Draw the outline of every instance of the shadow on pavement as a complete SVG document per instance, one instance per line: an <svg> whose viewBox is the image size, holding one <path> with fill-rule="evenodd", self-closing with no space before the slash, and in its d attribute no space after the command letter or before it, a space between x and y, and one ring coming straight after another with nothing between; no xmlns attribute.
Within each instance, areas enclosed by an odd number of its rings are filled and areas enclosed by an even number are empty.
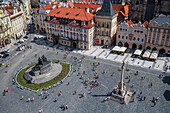
<svg viewBox="0 0 170 113"><path fill-rule="evenodd" d="M164 96L166 100L166 101L170 101L170 90L166 90L163 95L164 95Z"/></svg>
<svg viewBox="0 0 170 113"><path fill-rule="evenodd" d="M170 76L167 76L163 77L163 81L162 79L163 82L168 84L169 86L170 84Z"/></svg>

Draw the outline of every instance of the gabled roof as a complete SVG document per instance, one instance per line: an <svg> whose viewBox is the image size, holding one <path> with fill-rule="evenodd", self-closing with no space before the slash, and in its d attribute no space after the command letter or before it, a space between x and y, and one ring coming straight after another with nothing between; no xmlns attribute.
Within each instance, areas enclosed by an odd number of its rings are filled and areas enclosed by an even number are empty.
<svg viewBox="0 0 170 113"><path fill-rule="evenodd" d="M102 16L112 16L116 13L113 11L113 8L110 0L104 0L104 2L102 6L101 10L99 10L97 15Z"/></svg>
<svg viewBox="0 0 170 113"><path fill-rule="evenodd" d="M149 24L154 23L152 22L156 22L159 26L161 26L165 23L169 24L170 26L170 17L166 16L162 14L160 15L156 18L151 20Z"/></svg>
<svg viewBox="0 0 170 113"><path fill-rule="evenodd" d="M112 4L113 9L115 13L116 13L120 12L123 7L123 5L117 4Z"/></svg>
<svg viewBox="0 0 170 113"><path fill-rule="evenodd" d="M146 21L143 23L144 27L147 27L149 23L150 22Z"/></svg>
<svg viewBox="0 0 170 113"><path fill-rule="evenodd" d="M74 3L74 5L77 9L78 8L84 9L89 8L89 11L93 13L95 13L97 9L97 8L101 7L101 5L89 3L90 4L80 3Z"/></svg>
<svg viewBox="0 0 170 113"><path fill-rule="evenodd" d="M55 17L53 16L60 18L72 19L84 21L88 21L93 19L94 15L90 13L88 13L83 9L71 8L63 7L57 8L57 7L53 9L52 9L48 15L47 13L47 16L51 16Z"/></svg>
<svg viewBox="0 0 170 113"><path fill-rule="evenodd" d="M11 12L7 9L13 9L13 7L11 6L6 6L1 9L6 10L9 15L12 15L13 12Z"/></svg>
<svg viewBox="0 0 170 113"><path fill-rule="evenodd" d="M127 22L128 26L131 26L132 24L132 27L134 23L130 20Z"/></svg>
<svg viewBox="0 0 170 113"><path fill-rule="evenodd" d="M52 9L52 7L56 4L52 4L50 5L46 5L42 6L45 8L43 9L49 10L47 9Z"/></svg>

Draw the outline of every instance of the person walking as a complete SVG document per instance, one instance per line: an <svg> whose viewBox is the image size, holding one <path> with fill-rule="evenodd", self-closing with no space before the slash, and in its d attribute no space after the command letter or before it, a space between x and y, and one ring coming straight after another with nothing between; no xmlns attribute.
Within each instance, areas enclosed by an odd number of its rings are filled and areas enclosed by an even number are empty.
<svg viewBox="0 0 170 113"><path fill-rule="evenodd" d="M133 97L132 102L134 102L134 98Z"/></svg>
<svg viewBox="0 0 170 113"><path fill-rule="evenodd" d="M22 99L23 101L24 97L23 95L21 99Z"/></svg>
<svg viewBox="0 0 170 113"><path fill-rule="evenodd" d="M34 97L32 97L32 101L34 101Z"/></svg>
<svg viewBox="0 0 170 113"><path fill-rule="evenodd" d="M146 98L144 95L144 102Z"/></svg>

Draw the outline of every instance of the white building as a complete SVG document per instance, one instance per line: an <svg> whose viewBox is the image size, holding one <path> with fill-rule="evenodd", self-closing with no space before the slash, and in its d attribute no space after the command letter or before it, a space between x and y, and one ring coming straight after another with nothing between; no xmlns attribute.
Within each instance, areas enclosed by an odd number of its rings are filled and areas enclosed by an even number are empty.
<svg viewBox="0 0 170 113"><path fill-rule="evenodd" d="M142 49L140 50L144 49L146 37L147 35L147 28L146 28L148 24L148 22L147 21L142 24L141 22L134 24L131 20L127 22L123 21L125 22L123 22L119 25L118 26L117 30L116 45L121 46L122 46L133 49Z"/></svg>

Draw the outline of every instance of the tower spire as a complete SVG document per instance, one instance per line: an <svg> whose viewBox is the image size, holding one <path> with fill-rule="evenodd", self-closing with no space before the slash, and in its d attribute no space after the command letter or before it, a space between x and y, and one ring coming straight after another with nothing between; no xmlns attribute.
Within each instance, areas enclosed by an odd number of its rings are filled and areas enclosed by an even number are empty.
<svg viewBox="0 0 170 113"><path fill-rule="evenodd" d="M101 10L99 10L97 15L102 16L112 16L116 13L113 11L113 8L110 0L104 0Z"/></svg>

